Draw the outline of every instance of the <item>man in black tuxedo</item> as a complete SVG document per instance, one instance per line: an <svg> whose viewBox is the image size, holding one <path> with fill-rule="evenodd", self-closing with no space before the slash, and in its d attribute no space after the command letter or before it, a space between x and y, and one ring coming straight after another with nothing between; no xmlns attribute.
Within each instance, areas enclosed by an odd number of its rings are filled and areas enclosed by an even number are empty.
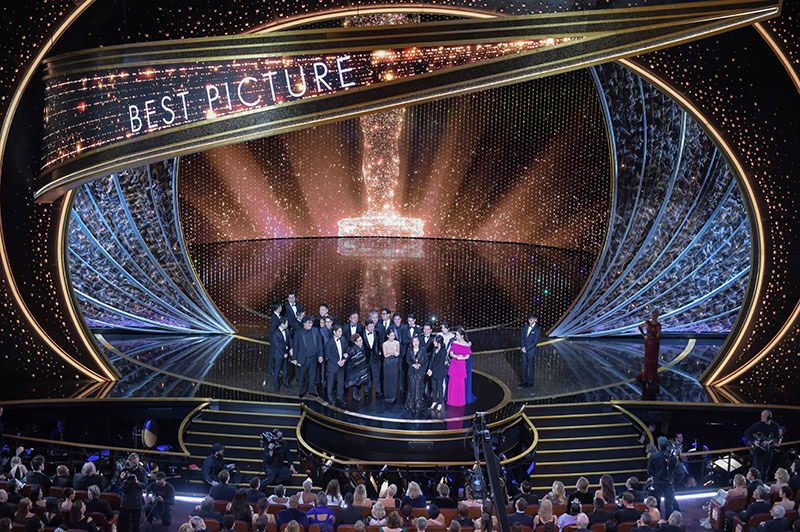
<svg viewBox="0 0 800 532"><path fill-rule="evenodd" d="M770 487L763 485L759 485L754 492L754 501L744 510L738 513L740 520L745 523L754 515L768 513L770 512L771 506L769 499L770 493ZM726 530L730 531L734 530L734 518L737 514L732 511L727 511L726 516L727 526Z"/></svg>
<svg viewBox="0 0 800 532"><path fill-rule="evenodd" d="M407 323L400 326L399 336L397 337L401 345L402 374L400 378L400 384L401 394L405 393L406 386L405 386L408 373L408 363L406 355L411 344L412 338L421 334L421 328L416 325L416 319L414 313L409 312L406 319Z"/></svg>
<svg viewBox="0 0 800 532"><path fill-rule="evenodd" d="M298 316L303 310L302 306L296 299L296 294L290 292L287 296L287 303L285 304L284 315L287 319L291 328L293 329L299 327L300 323Z"/></svg>
<svg viewBox="0 0 800 532"><path fill-rule="evenodd" d="M425 351L429 356L432 351L433 347L433 340L432 325L426 321L422 328L422 332L420 335L420 348Z"/></svg>
<svg viewBox="0 0 800 532"><path fill-rule="evenodd" d="M334 404L344 404L344 381L345 371L344 367L348 354L341 326L335 325L333 328L333 337L326 344L324 350L324 356L327 372L327 398L329 403ZM334 399L334 387L336 387L336 396Z"/></svg>
<svg viewBox="0 0 800 532"><path fill-rule="evenodd" d="M387 308L383 308L380 312L380 319L376 321L376 332L378 333L381 346L386 340L387 335L390 325L393 325L391 311Z"/></svg>
<svg viewBox="0 0 800 532"><path fill-rule="evenodd" d="M310 317L304 317L302 324L303 326L295 335L293 341L293 358L299 365L297 372L297 378L299 389L299 395L301 399L310 391L311 395L316 395L317 371L317 366L322 358L323 343L319 330L313 327L314 320Z"/></svg>
<svg viewBox="0 0 800 532"><path fill-rule="evenodd" d="M382 346L376 328L375 321L367 320L363 338L363 349L370 366L370 381L376 392L376 398L382 397L382 367L383 361Z"/></svg>
<svg viewBox="0 0 800 532"><path fill-rule="evenodd" d="M359 321L359 313L354 311L350 315L348 321L343 328L343 336L346 342L345 344L348 348L352 343L351 339L356 334L363 337L364 327Z"/></svg>
<svg viewBox="0 0 800 532"><path fill-rule="evenodd" d="M782 532L791 530L790 521L785 516L786 511L784 506L777 504L771 508L769 512L772 518L772 519L761 523L757 530L759 531L772 532Z"/></svg>
<svg viewBox="0 0 800 532"><path fill-rule="evenodd" d="M270 335L278 328L283 311L283 306L279 303L273 303L271 306L272 313L271 318Z"/></svg>
<svg viewBox="0 0 800 532"><path fill-rule="evenodd" d="M622 506L614 512L613 517L618 523L629 522L636 522L641 518L641 513L634 506L634 498L632 493L625 491L621 498L621 502Z"/></svg>
<svg viewBox="0 0 800 532"><path fill-rule="evenodd" d="M327 380L327 375L326 366L324 360L324 347L329 340L333 338L333 326L335 322L332 315L328 314L323 320L324 324L319 330L323 347L323 361L321 361L317 368L317 385L321 387L324 390Z"/></svg>
<svg viewBox="0 0 800 532"><path fill-rule="evenodd" d="M533 313L528 316L528 324L521 330L521 361L522 371L520 387L525 388L534 386L535 368L535 359L537 348L537 344L540 338L541 330L538 324L538 316Z"/></svg>
<svg viewBox="0 0 800 532"><path fill-rule="evenodd" d="M288 322L285 317L280 319L278 328L273 331L270 338L270 361L269 368L272 375L274 390L279 393L281 384L288 385L287 362L290 355L290 341L288 331Z"/></svg>

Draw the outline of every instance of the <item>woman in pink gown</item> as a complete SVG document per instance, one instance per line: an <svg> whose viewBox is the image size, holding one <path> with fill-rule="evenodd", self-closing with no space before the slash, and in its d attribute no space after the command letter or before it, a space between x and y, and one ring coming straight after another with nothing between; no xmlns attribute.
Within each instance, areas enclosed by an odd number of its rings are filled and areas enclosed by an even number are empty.
<svg viewBox="0 0 800 532"><path fill-rule="evenodd" d="M450 352L450 366L448 371L449 381L447 388L447 405L457 407L466 405L466 392L467 362L471 355L471 345L465 340L463 328L459 328L456 332L454 341L452 344Z"/></svg>

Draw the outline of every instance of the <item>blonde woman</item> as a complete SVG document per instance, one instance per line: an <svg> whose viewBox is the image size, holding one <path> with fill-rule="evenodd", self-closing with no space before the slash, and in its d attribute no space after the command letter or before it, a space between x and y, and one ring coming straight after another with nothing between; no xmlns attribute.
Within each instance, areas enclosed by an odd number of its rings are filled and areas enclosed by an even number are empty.
<svg viewBox="0 0 800 532"><path fill-rule="evenodd" d="M658 502L656 498L652 496L647 496L644 501L646 507L646 511L650 514L651 518L651 523L658 523L661 519Z"/></svg>
<svg viewBox="0 0 800 532"><path fill-rule="evenodd" d="M12 457L10 462L11 468L8 474L8 478L11 479L12 478L16 480L23 481L27 475L28 471L24 464L19 456Z"/></svg>
<svg viewBox="0 0 800 532"><path fill-rule="evenodd" d="M370 508L374 505L372 502L367 496L366 488L364 484L360 484L356 486L353 495L353 507L363 507Z"/></svg>
<svg viewBox="0 0 800 532"><path fill-rule="evenodd" d="M313 483L311 479L307 478L302 485L303 490L300 494L300 504L305 505L309 505L313 506L317 503L317 498L315 494L311 491L313 487Z"/></svg>
<svg viewBox="0 0 800 532"><path fill-rule="evenodd" d="M551 492L548 494L550 499L554 505L567 505L567 498L564 484L560 481L557 480L553 482Z"/></svg>
<svg viewBox="0 0 800 532"><path fill-rule="evenodd" d="M381 502L385 509L393 509L397 507L397 502L395 498L397 493L397 486L394 484L390 484L387 489L385 496L379 499L379 502Z"/></svg>
<svg viewBox="0 0 800 532"><path fill-rule="evenodd" d="M557 527L557 519L553 512L553 503L549 499L545 499L540 502L540 506L537 514L534 519L532 528L534 529L539 526L542 526L548 523L551 523Z"/></svg>
<svg viewBox="0 0 800 532"><path fill-rule="evenodd" d="M401 505L410 504L414 508L426 508L426 500L418 483L411 481L409 484L405 495L402 500Z"/></svg>
<svg viewBox="0 0 800 532"><path fill-rule="evenodd" d="M776 482L771 485L771 494L775 495L780 496L781 492L781 487L789 485L790 476L787 470L783 468L778 468L774 475Z"/></svg>
<svg viewBox="0 0 800 532"><path fill-rule="evenodd" d="M386 524L386 513L384 505L381 501L378 501L372 506L371 515L368 521L369 526L382 526Z"/></svg>

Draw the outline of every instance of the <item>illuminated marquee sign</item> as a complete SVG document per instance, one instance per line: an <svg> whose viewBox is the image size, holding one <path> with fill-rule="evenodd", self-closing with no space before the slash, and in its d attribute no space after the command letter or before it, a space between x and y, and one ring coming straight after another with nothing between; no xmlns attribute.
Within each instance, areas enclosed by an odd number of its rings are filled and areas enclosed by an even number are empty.
<svg viewBox="0 0 800 532"><path fill-rule="evenodd" d="M45 103L41 182L35 196L48 202L66 190L101 175L177 155L279 133L372 112L559 73L676 44L774 17L780 11L780 0L717 0L710 2L686 2L642 7L393 26L327 29L114 46L68 54L45 61Z"/></svg>

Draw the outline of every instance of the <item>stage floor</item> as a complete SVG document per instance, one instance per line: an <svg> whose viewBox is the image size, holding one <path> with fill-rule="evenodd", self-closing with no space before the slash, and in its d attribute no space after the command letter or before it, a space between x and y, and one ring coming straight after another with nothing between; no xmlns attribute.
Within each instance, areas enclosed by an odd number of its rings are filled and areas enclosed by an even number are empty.
<svg viewBox="0 0 800 532"><path fill-rule="evenodd" d="M99 334L98 340L123 377L106 394L117 397L200 396L237 399L252 394L275 394L267 368L269 346L262 339L237 336L187 336L144 334ZM552 339L541 346L537 354L535 387L519 388L520 363L518 349L482 349L481 344L475 342L474 370L502 383L508 388L511 400L546 401L550 402L623 400L638 399L641 393L635 378L641 368L643 348L641 339ZM723 339L694 339L680 338L662 340L660 368L662 387L659 399L671 401L716 401L697 380L721 347ZM277 396L297 397L297 386L281 387ZM481 395L480 385L476 384L475 393Z"/></svg>

